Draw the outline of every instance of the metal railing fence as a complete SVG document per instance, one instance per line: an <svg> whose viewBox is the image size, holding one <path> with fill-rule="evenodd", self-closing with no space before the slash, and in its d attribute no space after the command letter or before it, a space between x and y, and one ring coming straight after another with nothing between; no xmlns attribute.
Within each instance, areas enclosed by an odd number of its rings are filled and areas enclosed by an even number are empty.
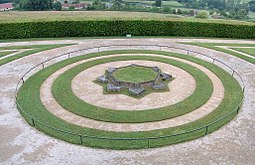
<svg viewBox="0 0 255 165"><path fill-rule="evenodd" d="M151 145L151 143L161 139L170 138L175 138L178 143L178 137L187 135L191 133L198 134L198 138L211 132L210 128L215 129L214 127L219 127L225 123L225 119L229 117L234 117L238 113L243 102L244 96L238 105L231 111L225 115L210 123L201 127L178 133L168 135L152 137L142 138L120 138L102 137L85 135L77 133L67 131L54 127L35 118L24 110L23 109L17 99L17 94L19 89L25 82L29 78L29 74L33 71L37 69L41 70L45 68L47 63L54 61L51 65L56 63L73 57L80 56L85 54L98 52L110 50L150 50L169 51L169 49L174 49L186 54L187 55L192 55L197 57L201 57L202 59L206 58L213 64L222 65L226 68L222 68L230 73L239 83L241 86L243 94L245 90L244 82L239 73L227 64L220 60L209 56L199 52L191 50L187 48L175 46L161 45L110 45L108 46L92 47L90 48L80 49L62 54L49 59L42 62L36 65L27 71L20 79L17 84L15 97L17 106L20 112L25 118L29 124L37 128L44 129L49 129L55 131L55 133L59 133L70 136L68 139L62 139L71 142L73 141L69 139L76 139L76 144L78 140L80 144L85 144L85 145L93 140L103 140L104 142L115 141L113 142L120 141L137 141L143 144L142 148L146 148L155 147L155 145Z"/></svg>

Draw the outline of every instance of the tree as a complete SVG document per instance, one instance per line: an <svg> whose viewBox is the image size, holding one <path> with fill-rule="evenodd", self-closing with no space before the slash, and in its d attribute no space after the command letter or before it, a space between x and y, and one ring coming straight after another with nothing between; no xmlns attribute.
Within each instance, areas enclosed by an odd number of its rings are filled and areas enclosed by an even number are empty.
<svg viewBox="0 0 255 165"><path fill-rule="evenodd" d="M102 10L106 9L106 6L104 2L103 4L101 0L94 0L92 4L92 7L90 8L94 8L96 10Z"/></svg>
<svg viewBox="0 0 255 165"><path fill-rule="evenodd" d="M181 15L182 13L183 15L183 11L180 9L178 9L177 12L177 14Z"/></svg>
<svg viewBox="0 0 255 165"><path fill-rule="evenodd" d="M153 5L157 7L161 7L162 3L162 0L155 0L154 4Z"/></svg>
<svg viewBox="0 0 255 165"><path fill-rule="evenodd" d="M190 16L194 16L195 15L195 11L194 10L190 10L189 13Z"/></svg>
<svg viewBox="0 0 255 165"><path fill-rule="evenodd" d="M225 0L209 0L208 2L208 6L218 9L222 10L223 9L225 8L225 4L226 4Z"/></svg>
<svg viewBox="0 0 255 165"><path fill-rule="evenodd" d="M220 12L220 16L227 17L228 17L228 15L226 11L227 10L221 10ZM231 12L230 11L230 13L231 13Z"/></svg>
<svg viewBox="0 0 255 165"><path fill-rule="evenodd" d="M255 0L251 1L247 4L249 4L249 10L253 12L255 12Z"/></svg>
<svg viewBox="0 0 255 165"><path fill-rule="evenodd" d="M62 9L61 3L58 1L56 2L55 2L53 6L54 10L59 11L63 10Z"/></svg>
<svg viewBox="0 0 255 165"><path fill-rule="evenodd" d="M20 8L20 9L25 10L36 11L51 10L53 7L53 0L21 0L19 4Z"/></svg>
<svg viewBox="0 0 255 165"><path fill-rule="evenodd" d="M200 11L196 16L196 18L207 19L209 16L208 12L204 11Z"/></svg>
<svg viewBox="0 0 255 165"><path fill-rule="evenodd" d="M237 12L237 16L241 19L246 19L248 16L247 17L248 13L245 9L241 9Z"/></svg>
<svg viewBox="0 0 255 165"><path fill-rule="evenodd" d="M116 0L115 0L113 6L111 8L114 10L122 10L122 6L120 1Z"/></svg>
<svg viewBox="0 0 255 165"><path fill-rule="evenodd" d="M228 17L231 18L236 18L236 12L234 10L230 10L232 11L229 11L229 13Z"/></svg>

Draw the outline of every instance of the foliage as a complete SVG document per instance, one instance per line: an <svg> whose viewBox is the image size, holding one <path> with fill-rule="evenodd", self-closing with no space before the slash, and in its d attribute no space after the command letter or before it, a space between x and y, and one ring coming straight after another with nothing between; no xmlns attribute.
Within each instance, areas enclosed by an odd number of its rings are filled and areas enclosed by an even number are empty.
<svg viewBox="0 0 255 165"><path fill-rule="evenodd" d="M58 1L56 2L55 2L53 6L54 10L59 11L63 10L62 9L61 3Z"/></svg>
<svg viewBox="0 0 255 165"><path fill-rule="evenodd" d="M190 16L195 16L195 11L194 10L190 10L189 13Z"/></svg>
<svg viewBox="0 0 255 165"><path fill-rule="evenodd" d="M227 10L221 10L220 12L220 16L227 17L228 17L228 15L226 11ZM231 11L230 12L231 14Z"/></svg>
<svg viewBox="0 0 255 165"><path fill-rule="evenodd" d="M238 15L240 19L244 19L247 18L248 12L244 9L242 9L238 11L237 14Z"/></svg>
<svg viewBox="0 0 255 165"><path fill-rule="evenodd" d="M0 0L0 4L9 3L13 1L14 0Z"/></svg>
<svg viewBox="0 0 255 165"><path fill-rule="evenodd" d="M249 2L249 10L253 12L255 12L255 0L253 0Z"/></svg>
<svg viewBox="0 0 255 165"><path fill-rule="evenodd" d="M160 12L160 8L153 6L155 7L153 7L149 10L152 12Z"/></svg>
<svg viewBox="0 0 255 165"><path fill-rule="evenodd" d="M119 11L122 10L122 5L120 1L116 0L115 0L111 8L111 9Z"/></svg>
<svg viewBox="0 0 255 165"><path fill-rule="evenodd" d="M255 39L255 26L253 25L238 24L232 23L233 24L199 22L177 21L137 20L88 20L86 21L63 21L41 22L12 23L4 23L0 24L0 39L7 39L30 38L42 38L65 37L78 37L101 36L123 36L128 33L132 34L134 36L173 36L206 37L239 38L246 38Z"/></svg>
<svg viewBox="0 0 255 165"><path fill-rule="evenodd" d="M200 11L196 16L196 18L207 19L209 16L208 12L206 11Z"/></svg>
<svg viewBox="0 0 255 165"><path fill-rule="evenodd" d="M169 7L164 7L163 9L163 13L172 13L172 9Z"/></svg>
<svg viewBox="0 0 255 165"><path fill-rule="evenodd" d="M74 6L70 6L69 5L68 10L72 11L76 9L75 8Z"/></svg>
<svg viewBox="0 0 255 165"><path fill-rule="evenodd" d="M42 11L49 10L53 8L53 0L20 0L19 3L19 8L22 10L39 11Z"/></svg>
<svg viewBox="0 0 255 165"><path fill-rule="evenodd" d="M106 9L106 5L104 2L103 4L101 0L94 0L92 4L92 5L87 7L87 10L105 10Z"/></svg>
<svg viewBox="0 0 255 165"><path fill-rule="evenodd" d="M157 7L161 7L162 3L162 0L155 0L155 3L153 5Z"/></svg>
<svg viewBox="0 0 255 165"><path fill-rule="evenodd" d="M188 0L178 0L178 2L185 4L185 6L189 8L202 9L216 9L220 11L221 13L220 15L226 18L242 19L246 19L248 14L248 11L255 11L255 0L251 1L248 3L241 0ZM232 13L228 15L228 12L230 12Z"/></svg>

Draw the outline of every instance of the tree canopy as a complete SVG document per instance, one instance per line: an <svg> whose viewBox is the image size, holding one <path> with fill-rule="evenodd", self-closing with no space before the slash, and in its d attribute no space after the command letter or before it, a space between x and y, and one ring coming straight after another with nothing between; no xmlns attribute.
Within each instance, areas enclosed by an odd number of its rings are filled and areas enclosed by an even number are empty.
<svg viewBox="0 0 255 165"><path fill-rule="evenodd" d="M20 0L19 5L20 9L23 10L38 11L49 10L53 9L53 0Z"/></svg>

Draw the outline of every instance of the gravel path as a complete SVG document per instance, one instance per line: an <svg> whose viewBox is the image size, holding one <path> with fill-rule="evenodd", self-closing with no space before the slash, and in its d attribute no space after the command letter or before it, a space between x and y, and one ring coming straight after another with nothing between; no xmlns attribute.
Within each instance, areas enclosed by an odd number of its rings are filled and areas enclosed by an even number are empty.
<svg viewBox="0 0 255 165"><path fill-rule="evenodd" d="M0 43L0 46L47 44L74 43L78 43L79 45L70 46L47 51L35 54L7 64L0 67L0 135L1 139L0 144L0 163L3 164L147 164L218 164L254 164L255 160L255 93L255 66L245 61L229 55L212 50L191 46L184 46L200 52L206 53L210 56L224 61L239 72L243 78L246 86L245 99L243 106L237 117L228 124L219 130L202 138L197 139L192 141L165 147L153 149L121 151L115 151L99 149L95 149L71 144L50 137L38 131L27 124L17 110L15 105L14 98L15 85L22 74L34 65L46 59L59 54L63 51L67 51L74 50L81 46L86 47L98 45L117 44L163 44L176 45L176 42L191 42L248 43L255 43L255 41L241 40L219 40L197 39L101 39L93 39L89 40L42 41Z"/></svg>

